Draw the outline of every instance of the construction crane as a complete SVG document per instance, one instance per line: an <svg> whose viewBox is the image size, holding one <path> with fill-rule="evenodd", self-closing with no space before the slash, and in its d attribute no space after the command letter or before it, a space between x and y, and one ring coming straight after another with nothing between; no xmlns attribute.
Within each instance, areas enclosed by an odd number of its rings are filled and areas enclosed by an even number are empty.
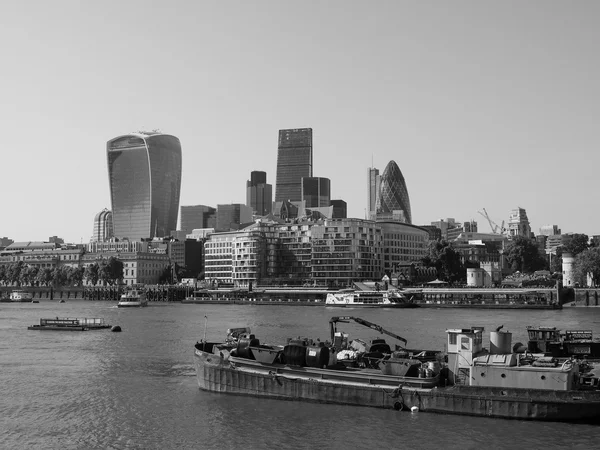
<svg viewBox="0 0 600 450"><path fill-rule="evenodd" d="M488 222L493 233L498 234L505 234L506 230L504 227L505 222L503 220L501 226L499 226L494 222L492 221L487 212L485 208L483 208L483 213L482 211L478 211L478 213L484 217Z"/></svg>
<svg viewBox="0 0 600 450"><path fill-rule="evenodd" d="M386 334L402 342L406 345L408 340L396 334L386 330L379 325L370 322L366 320L362 319L358 317L347 316L343 316L337 317L331 317L330 321L331 339L333 343L335 335L336 329L336 325L338 322L349 323L351 320L357 323L380 332L381 334Z"/></svg>

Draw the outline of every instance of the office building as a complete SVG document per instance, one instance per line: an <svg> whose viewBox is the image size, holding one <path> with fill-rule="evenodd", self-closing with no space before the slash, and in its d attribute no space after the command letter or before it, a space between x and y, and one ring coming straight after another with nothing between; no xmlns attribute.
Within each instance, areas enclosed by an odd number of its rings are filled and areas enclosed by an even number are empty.
<svg viewBox="0 0 600 450"><path fill-rule="evenodd" d="M559 235L561 234L561 229L559 229L557 225L544 225L540 227L539 232L540 235L548 236Z"/></svg>
<svg viewBox="0 0 600 450"><path fill-rule="evenodd" d="M332 218L335 219L343 219L347 218L347 204L344 200L338 199L331 200L330 204L333 208Z"/></svg>
<svg viewBox="0 0 600 450"><path fill-rule="evenodd" d="M409 196L405 180L396 162L392 160L389 162L381 176L376 208L377 212L377 220L390 220L399 221L411 224L412 219Z"/></svg>
<svg viewBox="0 0 600 450"><path fill-rule="evenodd" d="M272 185L266 183L266 172L260 171L251 171L251 179L247 181L246 196L246 205L252 208L254 215L260 216L264 216L272 212Z"/></svg>
<svg viewBox="0 0 600 450"><path fill-rule="evenodd" d="M379 170L375 168L368 168L368 200L367 211L368 213L367 218L375 220L376 216L376 212L377 198L379 193L380 183L380 179Z"/></svg>
<svg viewBox="0 0 600 450"><path fill-rule="evenodd" d="M519 207L512 210L509 217L508 229L510 237L520 236L528 238L531 238L532 236L531 228L529 222L525 209Z"/></svg>
<svg viewBox="0 0 600 450"><path fill-rule="evenodd" d="M311 208L330 207L330 193L331 189L330 184L330 179L319 177L303 177L301 181L302 189L301 198L305 203L305 208Z"/></svg>
<svg viewBox="0 0 600 450"><path fill-rule="evenodd" d="M313 177L313 161L312 128L304 128L302 129L287 129L279 131L277 164L276 185L275 202L287 201L300 201L302 196L301 189L301 181L303 177Z"/></svg>
<svg viewBox="0 0 600 450"><path fill-rule="evenodd" d="M181 206L180 211L180 230L189 235L194 229L207 228L216 228L216 208L204 205L193 205L191 206Z"/></svg>
<svg viewBox="0 0 600 450"><path fill-rule="evenodd" d="M251 223L253 219L252 214L252 208L243 204L223 204L221 205L217 205L217 217L216 230L220 232L224 232L232 230L238 230L241 224L246 224Z"/></svg>
<svg viewBox="0 0 600 450"><path fill-rule="evenodd" d="M108 240L113 237L113 229L112 212L105 208L97 214L94 219L93 232L92 239L91 237L90 242L100 242Z"/></svg>
<svg viewBox="0 0 600 450"><path fill-rule="evenodd" d="M107 143L108 170L113 219L113 230L115 237L134 240L168 236L171 230L176 230L180 195L182 164L181 142L174 136L153 132L140 132L114 138Z"/></svg>

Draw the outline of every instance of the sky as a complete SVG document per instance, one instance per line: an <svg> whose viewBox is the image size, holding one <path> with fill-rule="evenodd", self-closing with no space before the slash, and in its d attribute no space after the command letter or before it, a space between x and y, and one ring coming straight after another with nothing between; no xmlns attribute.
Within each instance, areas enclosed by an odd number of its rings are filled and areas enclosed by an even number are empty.
<svg viewBox="0 0 600 450"><path fill-rule="evenodd" d="M246 183L252 170L267 171L267 182L275 186L278 129L313 128L313 175L331 179L332 198L347 201L349 217L364 218L367 205L367 167L377 167L382 172L390 159L397 162L407 182L414 224L421 225L450 217L460 221L477 220L481 232L491 231L480 211L485 210L498 225L518 206L526 209L534 233L543 225L555 224L564 231L600 235L600 209L594 205L600 162L598 125L600 121L600 2L592 1L353 1L111 1L6 1L0 3L0 118L2 126L0 234L16 241L44 241L55 235L74 243L89 242L95 214L110 205L106 152L107 140L135 131L156 129L177 136L182 143L183 165L180 205L246 203Z"/></svg>

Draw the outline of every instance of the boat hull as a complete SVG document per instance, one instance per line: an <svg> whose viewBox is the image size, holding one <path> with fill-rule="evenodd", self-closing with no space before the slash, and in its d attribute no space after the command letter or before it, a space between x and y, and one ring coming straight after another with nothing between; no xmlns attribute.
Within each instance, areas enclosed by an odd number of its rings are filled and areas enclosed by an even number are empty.
<svg viewBox="0 0 600 450"><path fill-rule="evenodd" d="M147 306L147 302L132 301L120 301L117 306L120 308L124 308L131 307L135 308L136 307L145 307Z"/></svg>
<svg viewBox="0 0 600 450"><path fill-rule="evenodd" d="M231 394L304 401L407 410L416 407L421 411L514 419L561 421L600 421L600 391L552 391L520 389L486 388L463 386L441 387L410 387L401 382L399 377L389 377L388 381L397 378L397 385L385 382L385 375L370 379L329 379L318 374L333 371L296 369L287 367L283 370L258 363L240 365L239 359L205 352L196 348L194 357L199 388L207 391Z"/></svg>
<svg viewBox="0 0 600 450"><path fill-rule="evenodd" d="M379 304L365 304L355 303L351 304L347 303L346 304L334 303L325 303L325 306L329 307L366 308L419 308L420 306L419 304L411 303L395 303L383 304L385 303Z"/></svg>

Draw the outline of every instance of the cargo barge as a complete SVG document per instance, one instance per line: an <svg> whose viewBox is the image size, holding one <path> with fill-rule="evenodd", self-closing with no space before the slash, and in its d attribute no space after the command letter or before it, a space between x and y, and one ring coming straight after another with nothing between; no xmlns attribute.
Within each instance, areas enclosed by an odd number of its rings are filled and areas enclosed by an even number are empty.
<svg viewBox="0 0 600 450"><path fill-rule="evenodd" d="M357 348L354 341L349 342L346 334L335 332L331 342L315 344L289 341L285 346L264 346L244 328L242 335L231 329L225 342L199 342L195 344L194 355L199 389L215 392L290 400L297 400L394 409L515 419L600 422L600 392L597 388L597 373L580 373L580 363L572 358L560 361L555 358L527 353L514 353L511 349L511 334L500 330L490 333L490 350L482 346L483 327L447 330L447 359L419 359L418 354L411 354L399 347L377 359L346 358L347 352ZM361 355L375 354L367 347Z"/></svg>
<svg viewBox="0 0 600 450"><path fill-rule="evenodd" d="M40 319L40 323L28 327L28 330L38 330L61 331L83 331L105 329L112 327L105 323L104 319L100 318L61 318L57 317L50 319Z"/></svg>

